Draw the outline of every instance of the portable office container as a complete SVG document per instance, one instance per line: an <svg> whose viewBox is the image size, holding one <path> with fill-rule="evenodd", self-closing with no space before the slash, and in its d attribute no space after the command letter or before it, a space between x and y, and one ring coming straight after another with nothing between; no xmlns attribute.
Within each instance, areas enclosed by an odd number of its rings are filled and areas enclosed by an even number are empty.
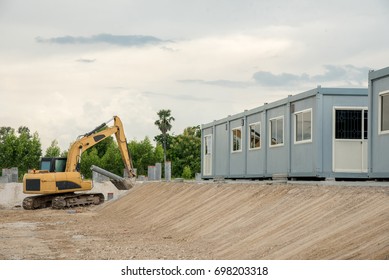
<svg viewBox="0 0 389 280"><path fill-rule="evenodd" d="M389 67L375 71L371 71L369 74L369 121L370 128L369 137L369 169L370 177L375 178L389 178Z"/></svg>
<svg viewBox="0 0 389 280"><path fill-rule="evenodd" d="M269 178L279 175L291 178L296 177L339 178L368 178L367 142L368 116L368 89L354 88L318 88L305 92L231 116L226 118L202 125L202 178L207 179L219 177L228 178Z"/></svg>

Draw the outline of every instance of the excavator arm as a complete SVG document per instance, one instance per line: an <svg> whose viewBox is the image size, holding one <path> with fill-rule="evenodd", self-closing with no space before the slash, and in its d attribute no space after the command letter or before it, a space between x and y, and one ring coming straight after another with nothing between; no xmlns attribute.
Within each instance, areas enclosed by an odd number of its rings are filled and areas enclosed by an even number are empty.
<svg viewBox="0 0 389 280"><path fill-rule="evenodd" d="M133 169L132 161L127 145L127 141L124 132L123 124L118 116L114 116L113 118L107 122L102 124L91 131L83 135L79 136L77 140L72 144L69 150L67 159L65 172L79 172L80 168L80 162L82 153L108 137L114 134L116 138L123 162L129 178L136 176ZM107 126L113 119L114 123L112 126Z"/></svg>

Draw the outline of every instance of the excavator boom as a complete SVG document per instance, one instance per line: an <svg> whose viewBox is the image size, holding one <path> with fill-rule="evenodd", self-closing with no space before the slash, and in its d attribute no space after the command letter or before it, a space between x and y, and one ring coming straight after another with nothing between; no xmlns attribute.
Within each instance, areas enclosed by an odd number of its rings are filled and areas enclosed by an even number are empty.
<svg viewBox="0 0 389 280"><path fill-rule="evenodd" d="M114 134L116 138L123 162L127 172L130 178L134 177L135 175L133 171L131 157L128 150L126 138L124 132L123 125L119 117L115 116L113 117L114 125L110 127L107 127L107 122L100 125L90 132L87 133L77 139L75 143L73 143L69 150L68 155L65 172L70 172L79 171L79 165L81 158L82 153L88 149L92 147L99 142Z"/></svg>

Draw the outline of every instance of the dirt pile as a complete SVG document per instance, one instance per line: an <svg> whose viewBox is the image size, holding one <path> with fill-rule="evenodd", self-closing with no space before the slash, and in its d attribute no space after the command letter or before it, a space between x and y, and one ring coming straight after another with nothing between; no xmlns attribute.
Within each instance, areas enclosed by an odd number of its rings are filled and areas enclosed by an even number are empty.
<svg viewBox="0 0 389 280"><path fill-rule="evenodd" d="M269 185L265 183L219 183L144 183L137 186L118 199L107 202L99 206L66 210L43 209L34 211L17 210L0 210L0 234L7 242L0 246L0 259L389 259L389 187L360 187L299 185Z"/></svg>
<svg viewBox="0 0 389 280"><path fill-rule="evenodd" d="M211 184L153 183L139 187L115 203L108 205L99 211L99 220L131 225L139 231L148 231L160 236L190 242L200 242L212 258L223 259L381 259L389 258L389 193L387 188L367 187L345 187L239 184Z"/></svg>

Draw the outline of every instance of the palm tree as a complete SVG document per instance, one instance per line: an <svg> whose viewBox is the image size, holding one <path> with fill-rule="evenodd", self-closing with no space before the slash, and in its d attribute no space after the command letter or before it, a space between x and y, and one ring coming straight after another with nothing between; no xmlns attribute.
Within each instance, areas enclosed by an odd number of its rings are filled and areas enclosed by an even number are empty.
<svg viewBox="0 0 389 280"><path fill-rule="evenodd" d="M166 147L167 137L168 131L170 131L172 127L171 122L175 120L174 117L171 116L171 111L170 109L166 110L163 109L156 113L158 114L159 120L155 121L155 125L158 127L162 134L163 138L164 159L164 165L166 162Z"/></svg>

